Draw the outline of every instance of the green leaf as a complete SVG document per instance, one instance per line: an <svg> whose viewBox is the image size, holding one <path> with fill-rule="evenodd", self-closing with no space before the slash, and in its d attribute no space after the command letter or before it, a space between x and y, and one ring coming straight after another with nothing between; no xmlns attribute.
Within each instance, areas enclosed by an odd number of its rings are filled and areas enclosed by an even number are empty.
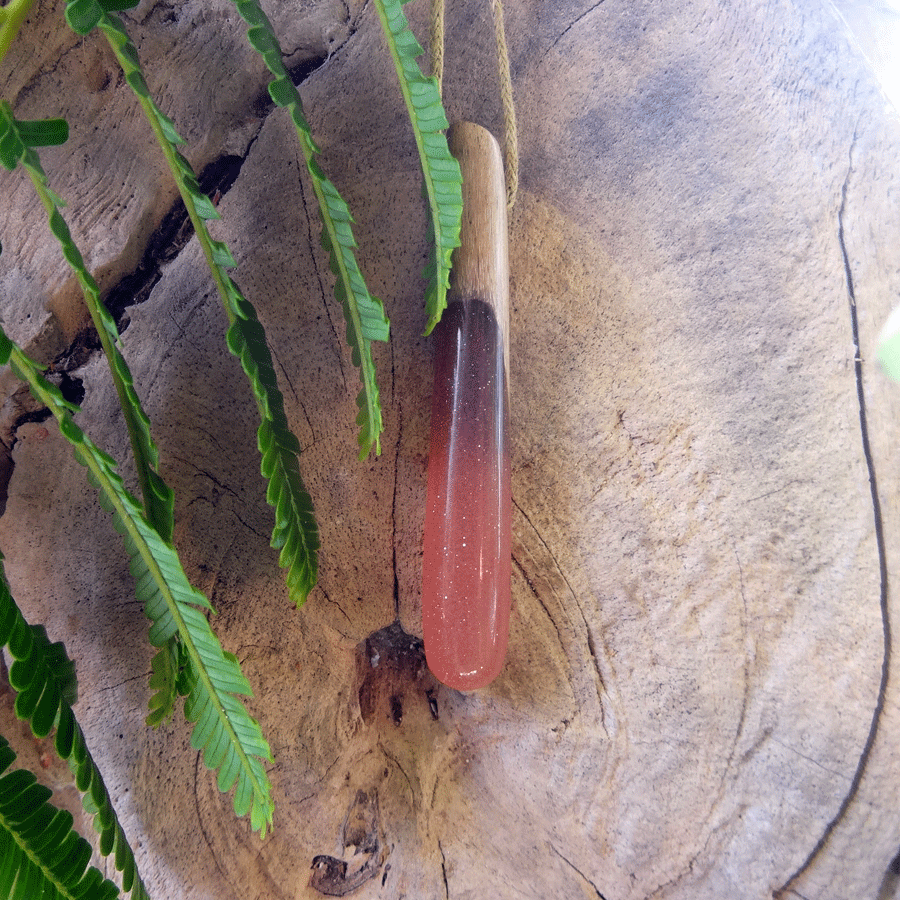
<svg viewBox="0 0 900 900"><path fill-rule="evenodd" d="M45 119L29 121L17 120L17 128L20 136L26 146L32 147L61 145L68 140L69 131L67 122L62 119Z"/></svg>
<svg viewBox="0 0 900 900"><path fill-rule="evenodd" d="M9 358L14 373L27 383L34 397L51 411L72 446L77 460L88 469L88 480L99 490L102 506L113 514L113 525L122 537L131 560L131 571L137 582L136 593L151 621L150 641L159 648L177 633L196 678L189 701L207 710L212 722L208 743L214 746L226 741L228 746L223 766L236 772L235 807L253 809L251 819L261 823L263 837L272 815L271 788L262 761L272 761L271 753L258 725L234 695L251 691L234 657L225 655L203 612L212 610L206 597L190 585L176 552L145 519L136 499L126 490L111 458L97 448L74 422L68 409L57 402L53 390L36 365L15 345ZM9 645L19 659L12 643L21 648L34 641L30 630L13 627ZM72 754L78 757L80 741L76 732Z"/></svg>
<svg viewBox="0 0 900 900"><path fill-rule="evenodd" d="M56 724L57 732L54 744L58 754L71 765L81 792L89 789L99 797L106 812L106 821L95 820L103 855L116 851L116 869L123 873L125 890L132 890L132 900L149 900L142 881L137 876L133 853L115 816L109 796L99 771L87 750L83 734L71 709L77 695L74 665L59 642L51 643L43 626L28 625L13 599L0 561L0 643L5 644L14 660L9 670L9 683L16 692L15 711L20 718L28 720L36 737L45 738ZM6 802L0 798L0 842L3 838L4 815L7 825L14 820L23 822L22 811L32 810L31 827L42 839L31 843L31 850L44 855L45 861L62 856L64 847L71 841L66 829L50 822L51 810L35 792L39 788L32 786L12 793ZM10 764L9 754L0 752L0 772ZM4 855L0 849L0 885L3 881L2 871ZM19 837L27 837L28 832L19 827ZM57 881L61 878L62 869L56 869ZM77 866L71 872L71 878L78 874ZM8 896L0 886L0 896ZM18 778L27 778L24 772Z"/></svg>
<svg viewBox="0 0 900 900"><path fill-rule="evenodd" d="M100 0L100 4L105 12L109 13L132 9L138 6L140 0Z"/></svg>
<svg viewBox="0 0 900 900"><path fill-rule="evenodd" d="M296 88L291 81L282 60L281 48L270 22L256 0L235 0L236 9L249 26L248 40L260 52L274 78L267 89L277 106L288 107L310 173L323 224L322 245L330 255L330 269L336 277L335 294L343 308L347 329L347 341L351 348L353 362L359 369L362 387L357 398L360 459L364 459L374 449L380 455L380 435L383 430L382 410L371 348L371 341L386 341L389 337L389 323L380 300L370 294L353 253L356 244L351 227L353 220L346 204L331 181L326 178L316 158L318 152Z"/></svg>
<svg viewBox="0 0 900 900"><path fill-rule="evenodd" d="M290 431L265 334L254 309L224 269L234 265L234 259L223 242L212 240L204 220L219 216L213 204L201 190L189 163L175 148L176 134L170 120L162 114L152 99L140 90L135 91L174 176L229 319L227 346L238 357L251 385L261 416L257 439L262 456L261 471L268 480L267 500L275 509L275 522L271 544L280 551L279 564L288 569L287 582L291 598L298 607L304 603L317 578L319 537L311 500L300 475L299 444ZM120 19L105 15L97 22L127 76L139 73L136 51ZM155 639L171 625L162 618L150 632Z"/></svg>
<svg viewBox="0 0 900 900"><path fill-rule="evenodd" d="M426 310L428 317L425 334L429 334L440 319L445 308L453 249L459 245L462 210L462 180L459 165L450 152L444 131L448 126L436 79L425 77L416 61L423 49L409 28L400 0L374 0L396 70L419 152L425 190L430 210L430 236L434 243L432 259L424 271L428 284L426 291Z"/></svg>
<svg viewBox="0 0 900 900"><path fill-rule="evenodd" d="M98 23L104 14L104 10L96 0L72 0L66 3L65 14L66 20L71 29L81 36L88 34Z"/></svg>
<svg viewBox="0 0 900 900"><path fill-rule="evenodd" d="M10 107L6 101L0 100L0 162L9 170L15 169L21 159L25 156L27 149L15 126L15 120Z"/></svg>
<svg viewBox="0 0 900 900"><path fill-rule="evenodd" d="M66 21L75 32L81 35L86 35L103 20L107 14L134 8L138 5L139 0L67 0L65 12ZM139 71L133 70L126 74L126 78L136 76L139 82L144 81Z"/></svg>

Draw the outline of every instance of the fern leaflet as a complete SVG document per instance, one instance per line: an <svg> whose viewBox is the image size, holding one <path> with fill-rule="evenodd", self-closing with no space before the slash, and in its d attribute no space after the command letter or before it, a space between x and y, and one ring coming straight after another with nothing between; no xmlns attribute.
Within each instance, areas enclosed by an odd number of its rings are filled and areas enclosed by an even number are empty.
<svg viewBox="0 0 900 900"><path fill-rule="evenodd" d="M146 724L156 728L174 714L174 705L179 695L185 696L190 693L190 688L186 686L185 679L189 663L182 644L175 636L160 648L153 658L151 663L152 673L149 684L151 690L155 691L149 702L150 713L146 718Z"/></svg>
<svg viewBox="0 0 900 900"><path fill-rule="evenodd" d="M33 0L12 0L0 7L0 60L1 62L16 36L19 29L27 17L33 4Z"/></svg>
<svg viewBox="0 0 900 900"><path fill-rule="evenodd" d="M77 460L88 469L88 480L98 489L101 506L113 515L114 526L123 538L131 563L131 571L137 582L137 594L151 623L149 641L158 649L177 634L193 677L185 708L186 718L196 724L191 740L195 749L203 749L206 766L219 770L218 786L224 793L236 785L234 805L238 817L250 812L252 828L264 834L272 819L273 805L270 784L262 761L272 761L271 751L258 726L235 695L253 693L234 656L224 653L202 610L213 610L206 597L190 585L173 546L164 542L144 517L137 501L126 489L111 457L91 442L71 417L78 408L64 399L60 391L43 377L38 368L0 329L0 366L9 361L14 373L27 383L35 399L44 404L56 418L61 432L72 446Z"/></svg>
<svg viewBox="0 0 900 900"><path fill-rule="evenodd" d="M316 158L319 151L304 112L300 96L283 63L281 49L271 24L256 0L234 0L237 10L249 27L248 38L251 45L263 58L274 79L267 88L275 104L289 110L304 156L317 200L323 225L322 245L329 254L331 272L336 276L335 295L342 305L347 328L346 337L352 351L353 364L359 369L362 387L357 397L360 459L367 457L374 446L376 454L380 454L380 435L384 428L374 363L371 352L371 342L389 340L389 324L381 301L370 294L352 250L357 246L352 230L353 219L346 204L331 181L327 179Z"/></svg>
<svg viewBox="0 0 900 900"><path fill-rule="evenodd" d="M0 101L0 144L4 148L0 161L10 169L20 162L30 178L49 217L50 230L61 246L65 258L76 276L108 361L130 438L147 517L166 542L173 538L174 494L158 474L158 452L150 431L150 423L135 390L131 373L119 347L119 336L115 322L101 301L99 287L86 267L82 256L61 213L63 201L51 191L37 155L32 147L50 143L54 119L47 122L18 122L7 103Z"/></svg>
<svg viewBox="0 0 900 900"><path fill-rule="evenodd" d="M50 643L43 626L29 626L13 600L0 562L0 646L8 646L14 660L9 671L9 682L17 694L14 708L18 718L29 721L35 737L44 738L56 727L55 747L60 757L67 760L76 778L76 784L85 797L85 806L94 811L94 823L99 835L99 850L103 856L113 856L117 870L121 872L124 889L131 892L131 900L149 900L145 886L139 876L134 856L118 820L99 770L87 749L83 733L75 718L72 709L77 693L74 665L68 657L62 643ZM59 842L48 841L44 852L50 857L60 854L61 836ZM0 889L0 896L9 896Z"/></svg>
<svg viewBox="0 0 900 900"><path fill-rule="evenodd" d="M152 98L140 68L137 51L119 18L108 13L109 9L123 9L136 5L136 0L70 0L66 8L66 18L73 30L83 35L96 26L103 32L146 116L175 179L221 298L230 324L227 336L227 346L239 359L252 387L261 416L257 440L262 459L261 470L268 482L266 498L276 511L271 545L280 551L279 565L288 569L287 582L291 598L298 607L304 603L317 578L319 537L311 500L302 480L299 464L300 444L290 430L264 331L253 306L243 295L225 270L236 265L227 245L210 237L205 221L220 218L213 203L201 190L189 163L176 147L183 142L170 119L161 112Z"/></svg>
<svg viewBox="0 0 900 900"><path fill-rule="evenodd" d="M400 0L374 0L395 67L418 148L430 213L429 233L434 241L433 256L424 274L428 282L426 293L426 310L428 317L425 334L429 334L440 319L445 308L453 249L459 245L462 210L462 180L459 165L450 152L444 132L448 125L436 79L424 76L416 60L424 51L409 27Z"/></svg>

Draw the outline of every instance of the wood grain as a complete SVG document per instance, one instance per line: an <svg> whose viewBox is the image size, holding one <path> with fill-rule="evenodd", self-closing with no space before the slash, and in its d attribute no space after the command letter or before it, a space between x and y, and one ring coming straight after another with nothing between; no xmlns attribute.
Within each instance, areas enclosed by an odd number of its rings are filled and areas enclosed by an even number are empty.
<svg viewBox="0 0 900 900"><path fill-rule="evenodd" d="M520 125L521 193L509 220L513 538L513 608L507 666L489 689L467 696L430 682L417 650L432 351L422 334L426 222L417 154L372 4L290 1L272 7L286 47L321 50L322 64L300 86L327 172L353 209L361 268L391 317L392 345L374 347L387 424L381 458L356 462L356 378L296 137L284 111L265 106L265 68L244 53L230 2L211 0L125 11L161 106L190 141L185 150L199 170L225 151L246 157L214 225L240 262L234 276L264 322L322 529L321 583L302 612L291 609L268 537L272 521L259 475L254 400L224 345L225 321L194 240L161 267L159 281L130 313L122 341L178 497L176 542L194 581L219 611L214 625L254 686L251 708L274 748L275 831L263 845L250 835L194 752L181 719L152 734L143 726L151 653L120 540L57 430L21 413L13 387L5 394L4 429L15 465L0 540L15 598L78 662L80 719L155 896L211 900L321 900L310 881L314 859L333 885L354 874L354 898L446 897L761 900L785 888L807 898L889 898L900 835L895 796L900 777L900 678L880 679L895 658L898 585L880 573L900 571L900 393L873 365L876 333L899 295L900 123L828 4L652 0L507 3L507 25ZM67 39L54 4L38 4L0 81L22 118L61 114L71 123L71 144L40 155L93 271L128 272L171 201L171 189L97 35ZM16 337L65 351L78 318L66 271L26 183L0 171L0 312ZM462 0L449 6L444 90L450 118L502 129L486 3ZM87 389L80 421L99 445L126 461L130 452L104 361L92 352L69 373ZM356 853L347 837L364 797L377 814L378 853ZM406 4L418 35L427 35L427 4Z"/></svg>
<svg viewBox="0 0 900 900"><path fill-rule="evenodd" d="M503 337L508 371L509 345L509 267L506 193L502 155L498 142L488 130L472 122L455 122L449 128L448 139L451 152L459 162L463 177L463 212L461 224L460 246L454 251L449 302L455 299L480 299L492 307Z"/></svg>

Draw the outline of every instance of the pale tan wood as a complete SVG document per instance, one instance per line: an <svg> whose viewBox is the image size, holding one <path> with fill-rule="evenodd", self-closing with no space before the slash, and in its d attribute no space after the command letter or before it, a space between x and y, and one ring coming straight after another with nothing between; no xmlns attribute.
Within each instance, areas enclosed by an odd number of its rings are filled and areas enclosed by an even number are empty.
<svg viewBox="0 0 900 900"><path fill-rule="evenodd" d="M267 73L249 54L226 0L125 11L162 106L176 121L198 170L224 150L251 149L214 225L240 261L235 277L264 322L323 534L320 586L302 611L291 609L269 540L272 516L262 497L254 402L236 361L223 350L226 323L194 240L170 262L151 296L133 308L123 342L178 502L176 542L193 580L219 610L214 626L253 684L252 711L273 746L276 831L261 844L191 748L182 715L153 734L144 726L151 652L120 539L53 422L21 421L17 397L4 395L3 432L16 464L0 538L14 597L79 663L79 717L154 896L206 900L319 900L310 865L322 855L347 862L353 900L552 897L621 900L760 900L791 884L787 897L877 898L900 841L895 792L900 775L900 681L892 670L879 730L856 797L809 866L803 865L845 798L869 733L884 654L871 494L860 441L855 357L859 355L890 573L900 566L900 393L873 364L876 331L899 295L900 126L826 6L814 0L783 4L538 2L506 5L521 131L522 191L509 222L513 444L513 613L508 664L495 685L470 697L428 685L407 642L388 664L371 634L396 621L416 635L431 384L420 274L426 247L418 161L373 5L351 0L342 30L343 4L291 0L270 6L285 47L312 47L332 33L349 37L301 87L324 167L353 210L361 269L391 318L392 346L374 346L385 414L382 457L358 464L355 451L356 380L294 128L284 110L259 109ZM170 202L143 125L98 36L68 37L53 4L36 4L24 46L4 62L2 93L24 118L63 114L71 124L71 144L40 155L94 270L127 270L138 248L122 236L149 229ZM60 308L68 275L22 173L0 172L0 314L18 339L63 343L68 327L40 311ZM452 3L444 90L450 118L502 128L484 0ZM70 373L87 388L80 424L119 460L130 454L104 361L97 356ZM848 269L860 322L859 354L850 339ZM426 33L427 4L406 5L418 35ZM895 580L888 583L895 642L900 608ZM25 741L22 763L41 766L39 749ZM365 859L372 832L387 858Z"/></svg>
<svg viewBox="0 0 900 900"><path fill-rule="evenodd" d="M509 351L509 274L507 208L503 162L499 143L487 129L473 122L456 122L449 128L448 139L451 152L459 161L463 179L463 209L459 247L454 251L450 299L481 299L493 308L504 342L504 358L508 367Z"/></svg>

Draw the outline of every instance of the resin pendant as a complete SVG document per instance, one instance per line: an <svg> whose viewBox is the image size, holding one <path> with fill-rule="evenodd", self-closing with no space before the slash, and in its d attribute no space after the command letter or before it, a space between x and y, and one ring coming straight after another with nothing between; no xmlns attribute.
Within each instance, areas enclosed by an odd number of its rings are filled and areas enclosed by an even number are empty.
<svg viewBox="0 0 900 900"><path fill-rule="evenodd" d="M499 147L491 135L479 126L463 123L450 129L450 146L462 167L464 202L462 244L455 256L450 303L434 332L435 358L422 585L423 636L428 667L441 682L463 691L485 686L501 672L509 634L511 563L510 475L507 396L508 294L505 199Z"/></svg>

